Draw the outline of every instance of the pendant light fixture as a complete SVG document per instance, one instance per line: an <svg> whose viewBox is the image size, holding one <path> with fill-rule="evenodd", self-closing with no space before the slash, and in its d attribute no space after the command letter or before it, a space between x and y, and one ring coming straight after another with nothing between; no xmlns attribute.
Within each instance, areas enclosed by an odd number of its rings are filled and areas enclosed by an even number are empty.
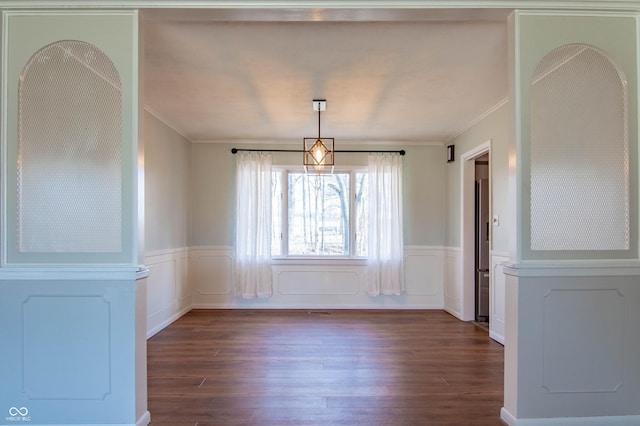
<svg viewBox="0 0 640 426"><path fill-rule="evenodd" d="M326 110L326 100L313 100L313 110L318 112L318 134L317 138L303 138L303 164L306 172L312 171L317 174L332 173L334 165L334 138L322 138L320 129L321 127L321 111Z"/></svg>

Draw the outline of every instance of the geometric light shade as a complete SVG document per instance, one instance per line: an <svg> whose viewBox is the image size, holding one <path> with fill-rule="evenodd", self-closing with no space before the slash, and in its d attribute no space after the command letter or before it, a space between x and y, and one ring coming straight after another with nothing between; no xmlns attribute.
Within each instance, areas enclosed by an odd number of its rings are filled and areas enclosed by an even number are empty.
<svg viewBox="0 0 640 426"><path fill-rule="evenodd" d="M307 173L311 171L317 174L328 173L332 173L334 164L334 138L319 138L304 138L303 164Z"/></svg>

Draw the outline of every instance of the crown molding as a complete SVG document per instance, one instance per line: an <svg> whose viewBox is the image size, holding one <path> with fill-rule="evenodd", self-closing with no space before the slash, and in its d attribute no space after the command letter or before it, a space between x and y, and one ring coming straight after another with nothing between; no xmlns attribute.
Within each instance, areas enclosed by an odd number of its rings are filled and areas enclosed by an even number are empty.
<svg viewBox="0 0 640 426"><path fill-rule="evenodd" d="M56 9L85 8L96 9L107 8L111 9L166 8L248 9L371 9L441 9L445 8L460 9L526 9L583 10L636 11L640 10L640 0L583 0L575 1L567 0L563 1L547 0L493 0L489 1L467 0L309 0L305 1L295 0L192 0L188 1L166 0L11 0L1 0L0 9Z"/></svg>
<svg viewBox="0 0 640 426"><path fill-rule="evenodd" d="M178 134L188 141L191 142L195 142L187 136L181 129L170 121L166 119L156 111L147 105L145 104L143 109L153 116L158 120Z"/></svg>
<svg viewBox="0 0 640 426"><path fill-rule="evenodd" d="M503 106L508 103L508 97L506 97L500 101L476 118L467 124L447 140L447 143L449 143L471 128Z"/></svg>

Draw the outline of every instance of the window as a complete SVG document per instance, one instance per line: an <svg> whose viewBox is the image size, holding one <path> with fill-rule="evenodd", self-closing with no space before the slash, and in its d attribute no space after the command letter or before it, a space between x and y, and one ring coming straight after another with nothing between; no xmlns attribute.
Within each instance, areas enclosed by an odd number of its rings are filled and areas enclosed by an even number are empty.
<svg viewBox="0 0 640 426"><path fill-rule="evenodd" d="M368 215L367 200L367 173L356 170L338 171L328 175L309 174L295 170L279 170L273 172L272 185L272 257L298 257L302 256L327 257L365 257L367 253L367 219Z"/></svg>

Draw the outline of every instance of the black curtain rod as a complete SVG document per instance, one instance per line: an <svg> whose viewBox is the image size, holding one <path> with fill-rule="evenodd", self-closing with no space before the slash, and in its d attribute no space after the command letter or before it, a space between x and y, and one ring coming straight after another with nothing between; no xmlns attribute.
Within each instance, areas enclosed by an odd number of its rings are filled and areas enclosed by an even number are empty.
<svg viewBox="0 0 640 426"><path fill-rule="evenodd" d="M336 150L333 152L340 153L395 153L399 154L403 156L406 154L406 150L399 150L395 151L391 150ZM303 150L285 149L252 149L232 148L230 153L235 154L241 151L264 152L293 152L300 153L304 152Z"/></svg>

